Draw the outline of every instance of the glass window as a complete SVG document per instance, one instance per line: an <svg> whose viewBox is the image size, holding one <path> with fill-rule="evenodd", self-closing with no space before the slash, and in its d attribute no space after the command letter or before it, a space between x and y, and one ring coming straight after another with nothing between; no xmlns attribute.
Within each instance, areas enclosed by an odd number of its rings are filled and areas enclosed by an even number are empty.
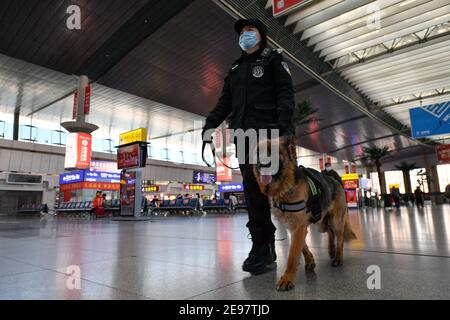
<svg viewBox="0 0 450 320"><path fill-rule="evenodd" d="M418 168L410 171L410 177L412 189L413 193L417 186L419 186L422 190L423 192L427 193L429 192L428 185L425 180L424 182L423 180L423 186L421 182L420 182L422 179L420 175L417 174L420 172L425 172L425 168Z"/></svg>
<svg viewBox="0 0 450 320"><path fill-rule="evenodd" d="M376 193L381 194L379 181L378 174L377 172L372 172L371 171L370 176L372 187L372 192L378 192Z"/></svg>
<svg viewBox="0 0 450 320"><path fill-rule="evenodd" d="M399 185L400 193L405 193L405 186L403 176L403 172L400 170L395 170L393 171L385 171L385 175L386 189L387 193L390 193L390 186L395 185Z"/></svg>
<svg viewBox="0 0 450 320"><path fill-rule="evenodd" d="M60 130L52 130L51 135L51 144L55 145L64 146L65 146L66 142L66 134L64 131Z"/></svg>
<svg viewBox="0 0 450 320"><path fill-rule="evenodd" d="M35 126L29 125L20 125L19 130L20 130L19 139L24 141L35 142L37 141L37 129Z"/></svg>
<svg viewBox="0 0 450 320"><path fill-rule="evenodd" d="M1 120L0 121L0 138L5 138L5 131L6 125L5 121Z"/></svg>
<svg viewBox="0 0 450 320"><path fill-rule="evenodd" d="M169 149L167 148L162 148L162 159L167 160L169 160Z"/></svg>
<svg viewBox="0 0 450 320"><path fill-rule="evenodd" d="M441 192L445 192L445 189L448 184L450 184L450 164L444 164L442 165L437 165L437 170L439 181L440 190Z"/></svg>

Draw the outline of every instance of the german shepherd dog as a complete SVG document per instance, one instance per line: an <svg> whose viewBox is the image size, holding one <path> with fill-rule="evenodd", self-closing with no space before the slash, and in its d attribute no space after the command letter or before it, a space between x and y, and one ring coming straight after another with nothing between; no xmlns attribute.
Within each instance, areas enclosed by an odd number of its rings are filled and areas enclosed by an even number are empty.
<svg viewBox="0 0 450 320"><path fill-rule="evenodd" d="M266 140L259 143L259 147L266 143L269 153L271 144L278 143L279 151L279 170L275 175L269 176L262 175L260 165L254 165L254 172L261 191L269 197L272 213L289 231L291 235L291 239L288 260L286 269L276 286L279 291L289 290L294 287L300 256L302 252L305 260L305 269L308 273L316 268L314 258L307 245L305 240L310 222L311 214L307 209L297 212L284 212L274 206L274 201L285 203L295 203L303 200L307 203L310 192L305 168L297 166L295 147L287 137L281 137L274 140ZM340 266L343 261L343 247L344 241L348 241L356 238L348 222L348 214L345 193L339 182L332 178L325 175L320 175L324 179L321 179L322 189L319 196L322 210L321 220L316 223L320 233L328 233L328 250L333 266Z"/></svg>

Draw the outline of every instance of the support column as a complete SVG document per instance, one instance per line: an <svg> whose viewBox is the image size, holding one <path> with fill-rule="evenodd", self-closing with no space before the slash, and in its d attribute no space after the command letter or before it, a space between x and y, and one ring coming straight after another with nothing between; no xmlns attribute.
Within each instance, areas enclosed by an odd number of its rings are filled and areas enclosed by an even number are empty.
<svg viewBox="0 0 450 320"><path fill-rule="evenodd" d="M20 108L19 110L15 110L14 115L13 133L13 140L18 141L19 139L19 130L20 122L19 124L20 118Z"/></svg>
<svg viewBox="0 0 450 320"><path fill-rule="evenodd" d="M432 180L433 181L429 182L428 181L430 190L431 198L433 204L441 204L443 203L443 199L440 195L440 190L439 179L436 165L431 165L426 169L428 173Z"/></svg>

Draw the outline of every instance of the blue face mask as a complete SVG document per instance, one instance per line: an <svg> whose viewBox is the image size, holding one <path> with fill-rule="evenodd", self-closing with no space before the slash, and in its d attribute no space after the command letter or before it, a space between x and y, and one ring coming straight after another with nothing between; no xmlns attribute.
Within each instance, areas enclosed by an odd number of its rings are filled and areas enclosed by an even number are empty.
<svg viewBox="0 0 450 320"><path fill-rule="evenodd" d="M242 33L239 39L239 44L241 48L241 49L245 51L253 48L257 45L259 41L258 41L256 32L252 31L246 31Z"/></svg>

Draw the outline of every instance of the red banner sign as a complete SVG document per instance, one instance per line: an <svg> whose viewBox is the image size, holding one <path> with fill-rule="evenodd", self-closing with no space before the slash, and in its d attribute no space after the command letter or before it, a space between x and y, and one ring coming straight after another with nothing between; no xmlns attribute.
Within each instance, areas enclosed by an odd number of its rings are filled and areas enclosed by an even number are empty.
<svg viewBox="0 0 450 320"><path fill-rule="evenodd" d="M85 88L84 106L84 113L85 115L89 114L90 110L90 103L91 91L91 87L89 83Z"/></svg>
<svg viewBox="0 0 450 320"><path fill-rule="evenodd" d="M443 144L436 146L436 151L438 162L441 164L446 164L450 163L450 144L441 145Z"/></svg>
<svg viewBox="0 0 450 320"><path fill-rule="evenodd" d="M77 113L78 96L78 91L76 91L74 95L74 99L73 112L72 119L76 119Z"/></svg>
<svg viewBox="0 0 450 320"><path fill-rule="evenodd" d="M71 133L67 135L66 147L65 164L65 169L74 169L72 168L81 169L89 169L92 153L92 138L90 134L84 133Z"/></svg>
<svg viewBox="0 0 450 320"><path fill-rule="evenodd" d="M222 182L228 182L232 181L232 169L228 168L230 166L228 157L224 157L220 160L216 162L216 171L217 181Z"/></svg>
<svg viewBox="0 0 450 320"><path fill-rule="evenodd" d="M296 8L304 5L312 1L313 0L273 0L273 15L276 16L281 15L290 11Z"/></svg>
<svg viewBox="0 0 450 320"><path fill-rule="evenodd" d="M60 187L60 191L64 192L65 191L72 191L86 189L106 190L111 191L119 190L121 184L117 183L111 183L89 182L81 182L83 183L78 183L62 185Z"/></svg>

